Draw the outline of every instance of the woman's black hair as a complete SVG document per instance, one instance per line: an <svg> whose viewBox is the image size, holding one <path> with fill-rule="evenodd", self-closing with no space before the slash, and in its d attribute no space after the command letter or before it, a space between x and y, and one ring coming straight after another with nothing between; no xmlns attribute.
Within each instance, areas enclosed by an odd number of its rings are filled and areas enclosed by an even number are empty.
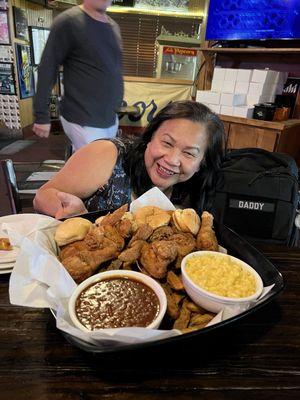
<svg viewBox="0 0 300 400"><path fill-rule="evenodd" d="M133 143L126 156L124 165L126 173L130 176L133 191L138 197L153 186L146 169L144 159L144 155L147 145L151 140L153 135L164 121L175 119L185 119L204 125L208 138L208 145L203 158L199 171L191 178L188 181L177 184L173 187L172 201L180 205L189 194L190 205L201 213L204 208L209 210L211 206L210 201L213 193L217 173L220 168L223 156L225 155L226 143L223 124L217 115L204 105L200 103L192 101L176 101L169 104L159 111L146 128L142 136Z"/></svg>

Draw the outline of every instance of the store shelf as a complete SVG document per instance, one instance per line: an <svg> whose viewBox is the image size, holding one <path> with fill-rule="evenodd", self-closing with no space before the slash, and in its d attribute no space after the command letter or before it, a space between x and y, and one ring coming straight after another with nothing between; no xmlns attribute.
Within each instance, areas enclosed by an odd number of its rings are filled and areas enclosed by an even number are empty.
<svg viewBox="0 0 300 400"><path fill-rule="evenodd" d="M203 18L203 14L202 12L192 11L191 12L187 11L186 12L182 11L169 11L150 9L149 9L126 7L111 6L106 10L110 13L117 13L136 14L145 15L164 16L178 18L200 19L201 22Z"/></svg>

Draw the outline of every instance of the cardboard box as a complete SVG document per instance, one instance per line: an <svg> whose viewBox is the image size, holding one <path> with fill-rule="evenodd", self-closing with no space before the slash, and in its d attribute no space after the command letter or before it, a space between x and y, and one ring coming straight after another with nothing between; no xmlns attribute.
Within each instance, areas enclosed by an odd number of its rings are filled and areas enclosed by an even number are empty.
<svg viewBox="0 0 300 400"><path fill-rule="evenodd" d="M246 97L246 102L247 106L253 106L254 104L258 104L263 102L268 101L266 96L264 96L259 94L249 95L249 93Z"/></svg>
<svg viewBox="0 0 300 400"><path fill-rule="evenodd" d="M262 83L270 84L274 82L280 74L278 71L270 70L267 69L263 70L254 69L252 75L251 82Z"/></svg>
<svg viewBox="0 0 300 400"><path fill-rule="evenodd" d="M215 67L214 70L213 76L213 80L220 80L224 81L225 80L225 76L226 68Z"/></svg>
<svg viewBox="0 0 300 400"><path fill-rule="evenodd" d="M224 81L225 80L213 79L211 89L211 91L216 92L221 92L223 91L223 87Z"/></svg>
<svg viewBox="0 0 300 400"><path fill-rule="evenodd" d="M223 83L223 88L222 92L225 93L234 93L235 85L236 82L234 81L226 81L226 79Z"/></svg>
<svg viewBox="0 0 300 400"><path fill-rule="evenodd" d="M221 105L220 107L220 105L210 104L208 106L214 113L219 114L220 114Z"/></svg>
<svg viewBox="0 0 300 400"><path fill-rule="evenodd" d="M253 70L251 69L238 69L237 75L237 79L235 79L239 82L250 82L252 77Z"/></svg>
<svg viewBox="0 0 300 400"><path fill-rule="evenodd" d="M265 95L270 94L272 85L271 84L263 83L250 82L249 87L248 94L250 95L254 95L258 94L261 95Z"/></svg>
<svg viewBox="0 0 300 400"><path fill-rule="evenodd" d="M224 115L228 115L231 116L233 115L233 107L227 106L221 106L221 108L220 113Z"/></svg>
<svg viewBox="0 0 300 400"><path fill-rule="evenodd" d="M252 118L253 114L254 107L242 106L236 106L238 107L233 107L233 116L241 117L246 118Z"/></svg>
<svg viewBox="0 0 300 400"><path fill-rule="evenodd" d="M236 81L237 79L237 75L238 69L228 68L226 68L225 75L225 81Z"/></svg>
<svg viewBox="0 0 300 400"><path fill-rule="evenodd" d="M219 104L220 102L220 98L221 94L217 92L201 90L198 90L196 94L196 101L198 102L210 104Z"/></svg>
<svg viewBox="0 0 300 400"><path fill-rule="evenodd" d="M244 94L248 94L249 86L249 82L240 81L236 81L234 91L236 93Z"/></svg>
<svg viewBox="0 0 300 400"><path fill-rule="evenodd" d="M221 95L220 104L226 106L233 106L246 105L246 94L238 94L222 93Z"/></svg>

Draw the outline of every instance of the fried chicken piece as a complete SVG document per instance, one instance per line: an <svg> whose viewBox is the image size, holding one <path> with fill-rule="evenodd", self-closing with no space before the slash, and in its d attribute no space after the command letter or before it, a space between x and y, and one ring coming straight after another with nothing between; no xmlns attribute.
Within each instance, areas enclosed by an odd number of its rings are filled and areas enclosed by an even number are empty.
<svg viewBox="0 0 300 400"><path fill-rule="evenodd" d="M96 221L96 225L99 226L111 225L112 226L116 224L123 216L128 209L128 204L126 204L114 211L114 212L103 217L101 217L97 220Z"/></svg>
<svg viewBox="0 0 300 400"><path fill-rule="evenodd" d="M143 268L153 277L159 279L165 277L167 272L167 268L170 263L174 261L177 255L177 247L175 243L171 241L162 240L160 241L155 241L150 244L146 243L142 246L141 253L139 260Z"/></svg>
<svg viewBox="0 0 300 400"><path fill-rule="evenodd" d="M120 251L124 248L125 244L124 238L123 238L115 227L108 225L104 226L99 226L92 229L86 236L84 240L88 248L91 250L101 249L111 245L110 241L115 244L119 251Z"/></svg>
<svg viewBox="0 0 300 400"><path fill-rule="evenodd" d="M121 260L116 259L114 260L113 260L105 270L105 271L116 270L120 270L122 268L122 264L123 264Z"/></svg>
<svg viewBox="0 0 300 400"><path fill-rule="evenodd" d="M215 233L213 229L213 218L212 214L211 214L206 211L205 210L202 214L201 219L201 226L197 236L197 248L200 250L218 251L218 242Z"/></svg>
<svg viewBox="0 0 300 400"><path fill-rule="evenodd" d="M85 250L81 251L76 255L68 257L62 260L62 263L72 277L77 283L81 282L92 275L97 269L101 264L114 258L118 255L118 251L116 245L111 245L111 246L101 249L90 251L92 250Z"/></svg>
<svg viewBox="0 0 300 400"><path fill-rule="evenodd" d="M101 227L95 227L88 232L84 239L84 241L87 247L91 250L96 249L101 247L102 248L103 247L104 233L104 229Z"/></svg>
<svg viewBox="0 0 300 400"><path fill-rule="evenodd" d="M196 247L196 239L195 239L192 234L180 232L181 233L174 234L170 239L170 241L174 242L176 244L179 256L183 257L193 251Z"/></svg>
<svg viewBox="0 0 300 400"><path fill-rule="evenodd" d="M134 235L128 244L130 247L134 241L138 240L142 240L146 241L151 235L153 233L153 229L148 225L146 224L144 224L139 227Z"/></svg>
<svg viewBox="0 0 300 400"><path fill-rule="evenodd" d="M122 237L116 228L110 225L106 225L102 228L104 229L104 234L105 238L111 240L117 248L119 252L120 251L124 248L125 244L124 238Z"/></svg>
<svg viewBox="0 0 300 400"><path fill-rule="evenodd" d="M64 260L66 258L77 255L80 251L85 250L87 250L87 246L84 240L79 240L81 241L77 241L64 246L61 249L60 256L60 260Z"/></svg>
<svg viewBox="0 0 300 400"><path fill-rule="evenodd" d="M173 229L171 227L167 226L163 226L154 230L153 234L150 237L149 241L152 242L158 240L166 240L170 238L174 233Z"/></svg>
<svg viewBox="0 0 300 400"><path fill-rule="evenodd" d="M131 246L124 250L117 258L123 262L128 262L132 263L136 261L140 256L141 251L142 247L146 242L143 240L137 240L133 242Z"/></svg>
<svg viewBox="0 0 300 400"><path fill-rule="evenodd" d="M121 220L117 222L115 226L120 235L125 239L130 237L133 231L133 229L131 221L128 219L121 219Z"/></svg>

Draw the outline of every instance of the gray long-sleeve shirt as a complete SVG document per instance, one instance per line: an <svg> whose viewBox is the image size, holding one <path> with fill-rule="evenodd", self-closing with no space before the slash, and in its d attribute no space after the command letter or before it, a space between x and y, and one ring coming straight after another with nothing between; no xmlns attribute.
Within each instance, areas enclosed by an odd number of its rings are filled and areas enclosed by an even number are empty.
<svg viewBox="0 0 300 400"><path fill-rule="evenodd" d="M78 7L72 7L55 18L38 70L38 79L37 92L34 99L34 105L35 123L49 123L50 119L48 107L51 90L57 78L59 66L63 64L64 84L64 94L60 107L60 112L66 120L80 125L105 128L115 124L115 112L120 105L123 97L122 58L121 48L118 38L117 31L118 25L110 19L110 23L103 23L92 18Z"/></svg>

